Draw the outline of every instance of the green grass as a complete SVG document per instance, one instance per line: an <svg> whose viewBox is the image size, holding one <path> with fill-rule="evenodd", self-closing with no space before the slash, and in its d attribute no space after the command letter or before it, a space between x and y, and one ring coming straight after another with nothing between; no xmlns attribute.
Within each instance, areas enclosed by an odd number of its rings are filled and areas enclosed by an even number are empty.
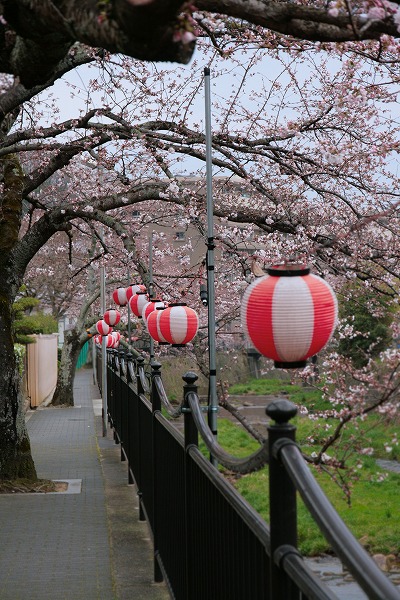
<svg viewBox="0 0 400 600"><path fill-rule="evenodd" d="M297 385L293 385L289 382L277 379L250 379L248 382L235 384L229 387L229 394L247 394L247 393L259 395L266 395L280 393L290 393L294 390L299 390L302 388Z"/></svg>
<svg viewBox="0 0 400 600"><path fill-rule="evenodd" d="M325 410L330 407L329 402L323 400L321 392L309 388L305 388L300 385L277 379L251 379L245 383L236 384L229 387L229 394L240 395L244 394L257 395L272 395L276 396L283 395L287 397L293 402L297 404L304 404L309 410Z"/></svg>
<svg viewBox="0 0 400 600"><path fill-rule="evenodd" d="M259 445L247 432L237 425L226 419L218 419L218 443L226 450L233 455L240 458L248 455L256 451L259 447ZM206 456L207 451L204 443L200 437L199 448Z"/></svg>
<svg viewBox="0 0 400 600"><path fill-rule="evenodd" d="M364 421L359 419L346 425L336 445L339 449L339 455L342 459L349 454L349 449L358 445L364 448L372 448L374 458L400 461L400 445L390 443L399 431L399 422L388 422L383 415L372 414ZM321 392L317 390L290 383L277 379L252 379L244 384L233 385L229 389L229 394L276 395L284 394L288 399L297 405L305 406L311 414L333 408L328 400L323 399ZM320 419L312 420L298 416L293 421L297 428L297 440L307 454L317 450L325 439L331 434L337 423L334 419ZM391 451L387 452L385 443L391 447ZM310 446L309 437L313 438L314 442Z"/></svg>
<svg viewBox="0 0 400 600"><path fill-rule="evenodd" d="M319 473L314 474L329 500L352 533L357 539L362 540L369 552L373 553L396 554L400 551L400 525L398 517L398 501L400 490L400 475L392 473L382 482L374 482L369 479L378 469L365 471L353 489L351 506L349 507L340 488L325 476ZM269 517L268 503L269 499L268 486L268 468L258 472L243 476L235 484L236 488L261 515L268 523ZM307 509L299 497L298 502L298 522L299 550L306 555L315 555L330 551L330 547L316 525Z"/></svg>
<svg viewBox="0 0 400 600"><path fill-rule="evenodd" d="M366 421L353 424L346 427L338 443L337 454L346 456L348 467L356 468L357 480L352 483L351 496L351 506L347 503L343 490L326 474L312 467L313 473L332 505L357 539L361 540L370 553L398 554L400 550L400 521L399 516L400 474L386 472L384 480L380 480L381 469L376 464L376 458L400 460L399 447L394 445L391 452L387 453L384 445L398 430L398 424L385 422L379 415L371 415ZM235 482L236 488L268 523L268 467L260 471L240 477ZM306 555L314 555L330 551L330 548L299 497L298 506L298 520L299 550ZM259 446L246 432L228 420L220 419L218 423L218 441L225 450L236 456L244 456L253 452ZM247 385L252 392L259 390L258 394L275 394L289 388L289 397L292 401L309 406L314 403L320 404L321 398L303 388L278 381L271 383L271 380L254 380L257 384L249 384L231 387L230 393L243 393ZM317 451L322 438L326 435L321 426L334 423L326 420L311 421L301 417L296 417L295 422L297 427L296 438L303 451L310 453L315 449ZM349 447L361 441L364 447L374 448L374 455L370 456L349 454ZM306 438L313 434L314 444ZM358 470L357 465L363 465Z"/></svg>

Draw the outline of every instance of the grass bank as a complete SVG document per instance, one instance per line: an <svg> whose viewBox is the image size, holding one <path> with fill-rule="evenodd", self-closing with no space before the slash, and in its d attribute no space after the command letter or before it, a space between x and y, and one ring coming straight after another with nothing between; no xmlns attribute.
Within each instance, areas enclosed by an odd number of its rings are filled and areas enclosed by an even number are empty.
<svg viewBox="0 0 400 600"><path fill-rule="evenodd" d="M386 440L398 430L398 424L389 424L377 416L372 416L368 421L356 427L350 426L345 431L340 442L344 451L348 452L354 436L362 436L363 441L373 450L373 455L356 455L348 459L349 466L357 469L357 476L352 485L350 507L341 488L326 474L313 467L312 471L330 501L348 527L370 553L400 554L400 521L399 516L400 474L385 471L377 465L376 458L399 460L398 445L387 452ZM249 393L272 394L284 393L297 404L308 406L310 410L316 407L320 410L324 404L318 393L277 380L254 380L254 382L232 386L229 392L237 394ZM238 490L261 515L268 523L268 467L258 472L236 478L233 483ZM330 551L330 548L299 498L298 512L299 547L302 553L310 556ZM218 432L219 443L229 452L237 456L244 456L254 451L258 445L250 436L238 426L229 421L220 418ZM319 423L302 417L296 417L297 439L303 451L310 453L310 431L327 421Z"/></svg>

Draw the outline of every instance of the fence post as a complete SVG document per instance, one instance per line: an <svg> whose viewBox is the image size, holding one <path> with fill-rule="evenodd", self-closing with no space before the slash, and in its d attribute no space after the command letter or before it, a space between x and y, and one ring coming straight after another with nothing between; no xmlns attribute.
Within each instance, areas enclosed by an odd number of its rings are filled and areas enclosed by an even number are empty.
<svg viewBox="0 0 400 600"><path fill-rule="evenodd" d="M157 483L157 473L156 446L155 426L154 413L157 411L161 411L161 402L156 385L156 379L161 377L161 364L156 361L152 361L151 366L151 398L153 418L152 427L153 449L153 476L152 480L153 508L153 537L154 559L154 581L159 582L163 581L163 575L157 558L158 554L158 521L157 516L158 512Z"/></svg>
<svg viewBox="0 0 400 600"><path fill-rule="evenodd" d="M128 390L127 386L123 380L124 372L125 350L121 348L116 351L118 358L119 367L118 371L120 404L120 416L121 420L120 429L121 461L124 462L127 460L128 439L128 425L127 412L128 414L127 403Z"/></svg>
<svg viewBox="0 0 400 600"><path fill-rule="evenodd" d="M140 377L140 369L144 363L144 359L141 355L135 358L135 369L137 392L137 396L143 395L144 392ZM145 521L146 519L143 508L142 497L142 493L140 489L138 490L139 508L139 521ZM139 432L139 438L140 436L140 430ZM139 458L139 464L141 462ZM140 474L139 479L140 481Z"/></svg>
<svg viewBox="0 0 400 600"><path fill-rule="evenodd" d="M185 383L183 390L183 404L182 406L184 414L184 428L185 448L192 444L198 445L198 432L187 401L186 398L187 393L193 392L197 395L198 387L196 384L198 377L195 372L189 371L182 377Z"/></svg>
<svg viewBox="0 0 400 600"><path fill-rule="evenodd" d="M129 436L128 445L128 484L134 484L134 479L132 473L132 469L131 465L133 458L134 431L134 416L132 406L131 396L131 392L129 386L133 381L131 371L131 366L133 359L133 355L128 351L125 356L126 362L126 372L127 394L127 404L128 416L127 416Z"/></svg>
<svg viewBox="0 0 400 600"><path fill-rule="evenodd" d="M141 367L143 367L145 361L143 356L138 356L136 359L136 364L137 388L137 392L139 396L144 394L144 390L142 384L140 376L140 371Z"/></svg>
<svg viewBox="0 0 400 600"><path fill-rule="evenodd" d="M283 570L279 567L278 556L278 551L281 546L289 545L297 549L297 520L296 489L280 460L279 451L275 442L283 438L295 440L296 427L288 422L298 413L295 405L287 400L281 399L269 404L266 409L266 413L276 424L268 424L269 462L270 528L270 587L272 600L295 600L299 598L299 592L293 586Z"/></svg>
<svg viewBox="0 0 400 600"><path fill-rule="evenodd" d="M183 379L185 383L183 390L183 397L182 410L184 414L184 435L185 457L185 500L184 521L186 544L185 552L186 572L186 598L194 598L196 595L192 587L194 579L193 574L196 568L193 558L195 551L193 544L193 537L194 517L192 509L193 504L192 499L192 488L190 463L190 459L188 455L188 449L190 445L198 445L198 431L193 418L187 399L187 394L190 392L197 394L198 390L196 383L198 377L193 371L189 371L184 374Z"/></svg>
<svg viewBox="0 0 400 600"><path fill-rule="evenodd" d="M107 400L107 413L105 416L105 423L110 423L114 429L115 425L115 380L115 364L113 354L110 349L106 349L106 362L105 360L106 375L104 381L106 385L105 389ZM113 434L115 440L115 428Z"/></svg>

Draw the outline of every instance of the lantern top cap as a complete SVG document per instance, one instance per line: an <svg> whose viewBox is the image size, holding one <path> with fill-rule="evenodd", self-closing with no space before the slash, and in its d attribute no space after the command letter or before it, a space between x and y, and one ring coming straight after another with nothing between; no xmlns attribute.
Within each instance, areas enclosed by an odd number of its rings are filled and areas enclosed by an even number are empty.
<svg viewBox="0 0 400 600"><path fill-rule="evenodd" d="M176 303L171 303L170 302L169 307L182 306L187 306L187 303L183 302L174 302Z"/></svg>
<svg viewBox="0 0 400 600"><path fill-rule="evenodd" d="M273 276L280 277L309 275L310 271L310 267L306 264L289 260L284 261L270 266L267 270L268 275Z"/></svg>

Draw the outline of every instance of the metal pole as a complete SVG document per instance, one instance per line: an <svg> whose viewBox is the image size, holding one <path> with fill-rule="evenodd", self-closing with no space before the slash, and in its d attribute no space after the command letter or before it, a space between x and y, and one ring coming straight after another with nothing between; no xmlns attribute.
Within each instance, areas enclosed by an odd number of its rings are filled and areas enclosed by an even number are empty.
<svg viewBox="0 0 400 600"><path fill-rule="evenodd" d="M206 179L207 201L207 278L208 300L208 333L209 355L209 387L208 410L208 424L215 438L217 437L217 419L218 403L216 385L216 354L215 331L215 299L214 276L214 250L213 213L212 180L212 154L211 131L211 106L210 83L210 68L204 68L205 90L205 127L206 149ZM216 465L216 461L211 457L211 462Z"/></svg>
<svg viewBox="0 0 400 600"><path fill-rule="evenodd" d="M149 238L149 287L148 291L150 301L153 297L154 292L153 279L153 232L151 232ZM150 365L153 361L154 357L154 339L150 336Z"/></svg>
<svg viewBox="0 0 400 600"><path fill-rule="evenodd" d="M107 356L106 352L107 336L102 336L102 413L103 435L104 438L107 434ZM100 293L101 309L103 315L106 309L105 304L105 268L103 265L100 269Z"/></svg>
<svg viewBox="0 0 400 600"><path fill-rule="evenodd" d="M92 338L91 343L92 359L93 379L93 383L94 385L98 385L97 378L97 374L96 355L96 347L95 343L94 338Z"/></svg>
<svg viewBox="0 0 400 600"><path fill-rule="evenodd" d="M128 349L130 352L131 348L131 323L130 306L129 301L127 305L128 317ZM130 280L129 267L127 270L127 284L129 287L130 283Z"/></svg>

